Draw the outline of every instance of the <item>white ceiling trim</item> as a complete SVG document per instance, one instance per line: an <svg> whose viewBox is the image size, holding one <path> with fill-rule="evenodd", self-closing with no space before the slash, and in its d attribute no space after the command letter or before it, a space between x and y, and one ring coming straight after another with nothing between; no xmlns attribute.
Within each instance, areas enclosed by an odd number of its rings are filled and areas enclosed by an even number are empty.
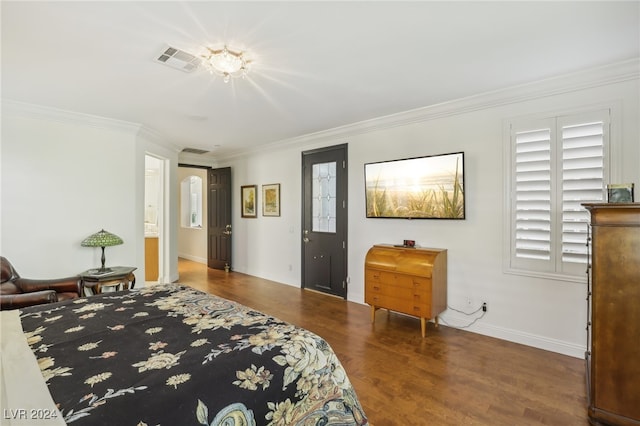
<svg viewBox="0 0 640 426"><path fill-rule="evenodd" d="M238 151L225 156L215 157L215 161L224 161L244 156L296 146L303 149L307 146L328 140L332 143L350 136L415 123L511 104L617 83L640 79L640 57L561 76L468 97L456 100L355 123L260 146L256 148Z"/></svg>
<svg viewBox="0 0 640 426"><path fill-rule="evenodd" d="M141 124L135 123L77 112L64 110L7 99L3 99L2 104L3 114L9 114L43 120L49 120L63 122L78 125L83 125L119 131L135 135L139 132L142 126Z"/></svg>
<svg viewBox="0 0 640 426"><path fill-rule="evenodd" d="M141 138L175 152L180 152L182 147L176 144L170 142L160 133L141 124L120 120L72 111L63 110L51 107L21 102L9 99L2 99L2 105L3 115L24 117L42 120L48 120L55 121L77 125L82 125L122 132L133 136L137 139Z"/></svg>
<svg viewBox="0 0 640 426"><path fill-rule="evenodd" d="M174 143L169 142L162 134L143 125L141 125L137 134L138 139L142 139L154 144L165 148L173 152L179 153L182 149L182 147Z"/></svg>
<svg viewBox="0 0 640 426"><path fill-rule="evenodd" d="M353 135L456 115L499 106L611 84L632 80L640 79L640 57L624 61L544 80L521 85L482 94L355 123L271 143L251 149L239 150L224 156L206 155L199 156L198 163L214 162L218 163L240 157L258 154L262 152L284 149L295 146L301 149L326 141L333 143L338 139L344 139ZM179 143L166 140L160 133L141 124L83 113L65 110L6 99L2 99L3 114L16 114L33 118L46 119L112 129L134 134L148 139L173 151L179 152L182 148Z"/></svg>

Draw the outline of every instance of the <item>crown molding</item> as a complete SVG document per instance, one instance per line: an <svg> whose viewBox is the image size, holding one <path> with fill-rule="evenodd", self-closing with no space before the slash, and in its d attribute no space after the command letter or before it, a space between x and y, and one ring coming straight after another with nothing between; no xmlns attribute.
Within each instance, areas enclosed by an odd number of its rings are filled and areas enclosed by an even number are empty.
<svg viewBox="0 0 640 426"><path fill-rule="evenodd" d="M463 98L359 122L275 142L251 149L238 151L215 159L220 161L293 147L304 149L305 147L328 141L335 143L337 139L344 139L354 135L452 116L505 105L523 102L592 88L640 79L640 56L629 60L618 62L546 79L479 94Z"/></svg>
<svg viewBox="0 0 640 426"><path fill-rule="evenodd" d="M8 99L2 99L3 116L5 114L37 119L55 121L108 129L120 131L136 135L140 130L142 125L135 123L88 114L65 110Z"/></svg>
<svg viewBox="0 0 640 426"><path fill-rule="evenodd" d="M208 155L198 158L199 162L212 162L219 163L237 158L294 147L300 149L328 142L334 143L354 135L422 122L520 102L628 81L640 79L640 57L618 62L546 79L489 92L367 120L274 142L255 148L236 151L223 156ZM140 124L17 101L9 99L2 99L3 115L12 114L41 119L46 119L110 129L131 133L174 151L182 150L178 145L169 142L158 133Z"/></svg>
<svg viewBox="0 0 640 426"><path fill-rule="evenodd" d="M172 152L179 153L182 148L175 144L170 142L160 133L154 130L142 125L141 124L137 134L138 139L142 139L154 144L166 148Z"/></svg>
<svg viewBox="0 0 640 426"><path fill-rule="evenodd" d="M2 99L2 110L4 115L24 117L42 120L47 120L106 129L122 132L133 136L137 139L143 139L154 144L164 147L174 152L179 152L181 148L167 141L160 133L141 124L78 112L66 110L23 102L10 99Z"/></svg>

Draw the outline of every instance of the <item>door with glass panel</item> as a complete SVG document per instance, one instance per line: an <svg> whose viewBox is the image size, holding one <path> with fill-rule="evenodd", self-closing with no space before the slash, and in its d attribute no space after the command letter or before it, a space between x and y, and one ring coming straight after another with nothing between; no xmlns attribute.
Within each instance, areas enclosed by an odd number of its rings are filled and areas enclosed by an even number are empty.
<svg viewBox="0 0 640 426"><path fill-rule="evenodd" d="M303 171L302 194L303 200L302 225L302 287L346 298L347 293L347 144L303 152Z"/></svg>

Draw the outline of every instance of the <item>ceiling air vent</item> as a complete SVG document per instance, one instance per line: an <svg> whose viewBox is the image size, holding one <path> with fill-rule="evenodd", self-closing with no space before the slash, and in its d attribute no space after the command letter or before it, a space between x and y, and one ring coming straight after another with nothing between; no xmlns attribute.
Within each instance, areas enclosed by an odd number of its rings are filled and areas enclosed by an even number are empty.
<svg viewBox="0 0 640 426"><path fill-rule="evenodd" d="M156 61L176 69L186 72L191 72L197 68L201 62L200 58L184 51L171 47L167 47L156 59Z"/></svg>
<svg viewBox="0 0 640 426"><path fill-rule="evenodd" d="M209 153L208 152L210 151L194 148L186 148L182 149L183 154L184 153L201 154Z"/></svg>

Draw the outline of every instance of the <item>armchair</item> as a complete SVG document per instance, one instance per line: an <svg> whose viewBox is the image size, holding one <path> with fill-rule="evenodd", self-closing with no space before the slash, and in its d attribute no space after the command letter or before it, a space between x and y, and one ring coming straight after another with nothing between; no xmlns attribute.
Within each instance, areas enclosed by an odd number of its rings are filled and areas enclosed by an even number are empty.
<svg viewBox="0 0 640 426"><path fill-rule="evenodd" d="M4 257L0 257L0 309L5 310L46 303L61 301L80 297L82 293L82 286L80 278L76 276L57 279L42 280L38 279L29 279L21 278L8 260Z"/></svg>

